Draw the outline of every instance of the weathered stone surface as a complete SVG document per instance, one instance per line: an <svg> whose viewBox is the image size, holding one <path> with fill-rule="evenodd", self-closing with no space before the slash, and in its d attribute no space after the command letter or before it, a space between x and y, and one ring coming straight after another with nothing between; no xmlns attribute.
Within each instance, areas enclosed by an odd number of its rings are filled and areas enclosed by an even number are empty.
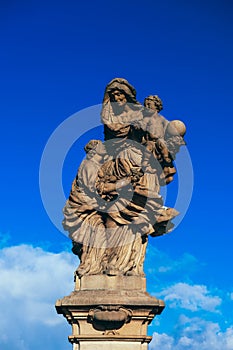
<svg viewBox="0 0 233 350"><path fill-rule="evenodd" d="M170 232L173 227L172 220L178 213L175 209L165 207L160 192L160 187L171 183L176 172L173 161L180 147L185 144L183 137L186 130L184 123L178 120L170 122L158 113L164 108L161 100L156 94L146 97L143 105L136 100L136 89L124 78L115 78L107 85L104 94L101 116L101 120L104 125L104 143L99 140L91 140L85 147L86 155L73 182L69 198L64 208L63 226L68 232L73 244L73 253L79 256L80 264L75 273L75 290L69 295L56 301L57 312L65 317L72 327L72 334L68 337L75 350L146 350L151 337L147 336L147 327L154 317L160 314L165 307L164 302L149 295L146 291L146 281L143 270L144 259L149 235L156 237Z"/></svg>
<svg viewBox="0 0 233 350"><path fill-rule="evenodd" d="M118 276L96 275L86 275L81 278L76 278L75 290L110 290L132 290L136 291L138 290L142 291L146 291L146 278L138 276Z"/></svg>
<svg viewBox="0 0 233 350"><path fill-rule="evenodd" d="M143 276L143 264L147 245L148 235L155 237L170 232L173 226L172 220L178 213L175 209L164 207L163 199L160 193L160 187L165 185L172 181L176 172L173 161L180 147L185 144L183 137L186 129L184 124L178 120L170 122L159 114L163 106L160 98L156 95L151 95L146 98L143 105L136 100L136 89L124 78L115 78L107 85L104 94L101 116L101 120L104 125L104 143L99 140L91 140L85 147L86 157L81 164L73 183L69 198L64 208L64 216L63 225L73 242L73 252L79 256L80 264L76 272L77 276L94 275L125 276L132 275Z"/></svg>
<svg viewBox="0 0 233 350"><path fill-rule="evenodd" d="M81 342L82 343L74 343L73 350L147 350L147 345L148 343L151 339L151 337L147 337L150 339L147 339L141 338L141 342L139 344L138 340L134 339L125 341L125 338L120 338L116 340L112 337L106 336L102 342L98 342L90 340L86 340Z"/></svg>
<svg viewBox="0 0 233 350"><path fill-rule="evenodd" d="M147 336L147 327L154 317L162 312L165 306L163 301L150 296L148 293L140 289L134 290L133 282L131 290L128 284L122 281L122 286L125 285L127 289L119 289L116 282L120 280L118 276L115 277L103 276L110 280L103 283L108 286L112 285L112 289L86 289L76 290L69 295L57 301L56 306L57 312L63 315L72 326L72 335L68 337L73 346L73 350L78 350L105 349L130 349L146 350L151 338ZM132 277L120 277L125 280L132 279L135 283L138 278ZM86 283L90 276L86 276ZM99 283L99 288L103 286Z"/></svg>
<svg viewBox="0 0 233 350"><path fill-rule="evenodd" d="M136 305L140 305L158 308L158 314L164 307L164 303L163 301L150 296L149 293L141 291L119 290L120 291L112 290L84 290L80 291L73 291L70 295L58 300L56 303L56 307L57 311L61 310L62 306L73 306L77 305L79 307L87 305L91 307L102 305L131 305L132 303Z"/></svg>

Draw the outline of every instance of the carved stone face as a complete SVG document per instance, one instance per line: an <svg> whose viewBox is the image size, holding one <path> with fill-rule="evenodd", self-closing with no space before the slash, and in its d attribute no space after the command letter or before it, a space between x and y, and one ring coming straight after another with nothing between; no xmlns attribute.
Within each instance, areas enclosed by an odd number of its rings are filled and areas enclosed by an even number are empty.
<svg viewBox="0 0 233 350"><path fill-rule="evenodd" d="M157 109L155 103L153 99L149 97L149 98L146 99L144 103L145 107L149 109L155 110L156 111Z"/></svg>
<svg viewBox="0 0 233 350"><path fill-rule="evenodd" d="M125 95L122 91L116 90L115 90L110 93L110 98L111 102L115 102L120 106L124 106L127 102L126 96Z"/></svg>

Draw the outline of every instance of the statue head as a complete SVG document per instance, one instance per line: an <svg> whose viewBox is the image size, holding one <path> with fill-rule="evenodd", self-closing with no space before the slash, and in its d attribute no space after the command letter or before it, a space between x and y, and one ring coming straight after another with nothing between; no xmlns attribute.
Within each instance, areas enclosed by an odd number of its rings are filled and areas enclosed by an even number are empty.
<svg viewBox="0 0 233 350"><path fill-rule="evenodd" d="M110 81L106 87L104 95L103 103L104 103L110 100L112 102L116 102L120 104L131 103L138 103L136 99L136 91L135 89L126 79L122 78L114 78L114 79Z"/></svg>
<svg viewBox="0 0 233 350"><path fill-rule="evenodd" d="M149 109L155 110L155 111L159 112L163 109L163 105L162 100L157 96L159 95L149 95L149 96L145 98L144 102L144 106Z"/></svg>
<svg viewBox="0 0 233 350"><path fill-rule="evenodd" d="M95 154L104 155L106 154L106 150L104 144L99 140L91 140L85 145L84 149L85 151L89 156L93 156Z"/></svg>

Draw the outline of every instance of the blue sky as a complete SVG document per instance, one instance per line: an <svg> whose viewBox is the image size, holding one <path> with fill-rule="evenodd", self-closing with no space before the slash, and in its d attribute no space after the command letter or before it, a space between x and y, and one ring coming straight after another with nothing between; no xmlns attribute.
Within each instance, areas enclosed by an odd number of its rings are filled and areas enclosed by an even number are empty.
<svg viewBox="0 0 233 350"><path fill-rule="evenodd" d="M72 277L76 264L75 257L69 254L70 242L51 222L42 203L39 186L39 167L44 148L53 131L70 116L84 109L101 103L105 85L114 77L124 77L136 87L138 100L142 102L147 94L158 94L164 102L163 115L168 119L182 119L187 126L186 140L194 171L194 187L192 199L187 213L177 229L170 234L150 241L145 268L148 276L148 290L153 294L165 299L167 306L163 314L150 325L150 334L156 333L151 345L152 350L157 346L162 350L206 349L211 345L213 350L217 350L223 343L226 350L233 349L233 321L231 313L233 302L233 284L231 268L233 262L232 247L232 194L231 177L233 65L233 9L231 1L224 0L202 1L167 0L123 1L111 2L47 1L2 1L0 13L1 68L0 93L1 97L0 110L2 130L0 142L2 170L0 174L1 192L1 209L0 232L1 237L0 270L2 274L0 300L5 309L10 301L6 319L0 322L0 348L8 350L11 334L10 324L13 310L19 323L14 349L42 349L43 345L38 340L38 331L45 340L48 348L59 350L69 346L66 339L69 329L64 320L54 313L53 306L56 299L70 292L72 288ZM102 134L100 127L78 139L68 153L63 167L63 184L66 197L83 152L82 147L90 136ZM178 186L177 180L168 187L168 200L172 201ZM55 345L46 335L49 329L55 335L59 326L60 336ZM80 126L85 122L80 116ZM32 286L38 283L38 291ZM42 314L48 320L42 322ZM50 283L51 274L54 284Z"/></svg>

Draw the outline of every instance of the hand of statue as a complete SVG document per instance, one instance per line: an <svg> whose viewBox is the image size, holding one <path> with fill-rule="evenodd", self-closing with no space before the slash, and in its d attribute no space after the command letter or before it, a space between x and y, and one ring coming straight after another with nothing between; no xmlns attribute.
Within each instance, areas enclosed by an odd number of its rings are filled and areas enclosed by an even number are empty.
<svg viewBox="0 0 233 350"><path fill-rule="evenodd" d="M97 186L97 190L102 194L104 194L114 192L121 188L122 188L130 184L131 180L130 178L124 178L114 183L102 183L98 185Z"/></svg>
<svg viewBox="0 0 233 350"><path fill-rule="evenodd" d="M106 194L116 190L116 184L114 183L109 183L111 182L108 183L100 182L96 184L97 191L98 191L100 195Z"/></svg>
<svg viewBox="0 0 233 350"><path fill-rule="evenodd" d="M152 153L155 149L155 145L154 141L152 141L148 140L146 143L146 147L147 151L151 152Z"/></svg>
<svg viewBox="0 0 233 350"><path fill-rule="evenodd" d="M115 191L116 191L116 184L114 183L106 183L103 185L102 192L103 194L108 193Z"/></svg>

